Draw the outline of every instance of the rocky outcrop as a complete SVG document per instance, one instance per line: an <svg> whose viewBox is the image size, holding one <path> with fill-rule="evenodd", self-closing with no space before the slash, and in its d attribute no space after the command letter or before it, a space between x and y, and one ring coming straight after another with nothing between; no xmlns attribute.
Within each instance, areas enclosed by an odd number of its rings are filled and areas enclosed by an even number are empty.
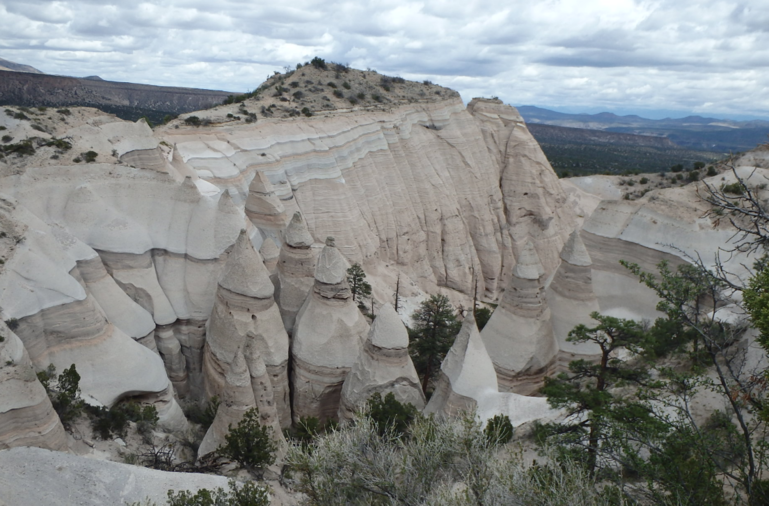
<svg viewBox="0 0 769 506"><path fill-rule="evenodd" d="M557 352L551 321L551 313L546 300L544 286L546 278L545 271L532 243L527 241L524 244L512 273L511 282L481 335L494 363L501 391L514 392L527 394L536 389L552 365Z"/></svg>
<svg viewBox="0 0 769 506"><path fill-rule="evenodd" d="M281 248L277 266L278 272L278 281L280 290L277 298L285 329L289 334L293 333L296 316L312 287L314 283L316 256L312 248L313 239L300 212L296 212L284 233L284 241Z"/></svg>
<svg viewBox="0 0 769 506"><path fill-rule="evenodd" d="M436 388L425 410L426 414L435 414L441 417L455 416L463 412L473 412L478 406L478 400L498 391L497 379L493 364L479 333L471 311L464 320L460 331L441 365Z"/></svg>
<svg viewBox="0 0 769 506"><path fill-rule="evenodd" d="M0 325L0 450L21 446L33 446L55 450L66 451L67 441L64 429L56 413L53 408L45 390L38 380L27 352L19 338L4 325Z"/></svg>
<svg viewBox="0 0 769 506"><path fill-rule="evenodd" d="M280 251L274 240L268 237L263 240L264 241L260 247L259 252L269 273L275 285L277 282L277 267Z"/></svg>
<svg viewBox="0 0 769 506"><path fill-rule="evenodd" d="M333 238L328 238L318 258L313 289L306 299L296 319L291 347L293 398L293 415L295 422L304 416L314 416L321 420L336 419L344 380L357 359L369 327L353 300L346 276L349 264L335 246Z"/></svg>
<svg viewBox="0 0 769 506"><path fill-rule="evenodd" d="M249 187L249 191L245 206L245 211L247 216L255 226L263 230L276 231L280 231L284 229L288 223L288 218L285 208L275 192L272 185L264 172L258 171L251 182Z"/></svg>
<svg viewBox="0 0 769 506"><path fill-rule="evenodd" d="M468 110L479 123L491 155L499 167L500 184L509 231L515 245L513 249L520 251L526 241L532 242L547 273L551 274L559 264L558 255L570 232L576 228L576 217L567 205L567 197L556 175L536 141L528 130L524 121L516 109L505 105L500 100L474 99L468 104Z"/></svg>
<svg viewBox="0 0 769 506"><path fill-rule="evenodd" d="M165 504L169 490L188 490L192 495L199 489L227 488L227 477L193 473L174 473L149 469L144 467L83 457L63 452L53 452L37 448L15 448L0 452L0 500L4 504L18 506L44 505L49 506L96 506L130 504Z"/></svg>
<svg viewBox="0 0 769 506"><path fill-rule="evenodd" d="M222 409L225 416L229 409L241 414L250 406L258 405L263 418L275 419L276 427L291 425L288 377L288 337L283 327L278 309L273 298L274 289L260 256L253 246L245 230L239 236L224 268L217 292L217 298L209 324L204 355L205 396L209 398L215 395L223 400L231 382L236 392L247 376L254 381L254 390L250 394L239 394L229 400L230 406ZM247 372L232 369L236 360L242 360ZM269 386L269 392L264 391L265 385ZM228 424L233 421L225 417ZM226 429L226 424L219 427ZM241 409L232 406L246 407Z"/></svg>
<svg viewBox="0 0 769 506"><path fill-rule="evenodd" d="M592 275L592 260L580 236L579 230L575 230L569 238L561 253L561 262L547 290L547 302L551 310L551 318L554 334L558 345L560 366L565 367L579 356L586 358L600 354L600 350L595 344L587 343L578 344L567 341L569 332L578 325L594 326L596 322L590 318L590 313L601 311L593 288Z"/></svg>
<svg viewBox="0 0 769 506"><path fill-rule="evenodd" d="M425 405L425 400L416 371L408 352L408 334L402 320L389 303L381 307L370 329L366 340L358 357L343 384L339 414L340 421L352 418L353 413L362 406L375 393L380 393L383 397L389 393L393 393L397 401L406 404L410 404L421 410Z"/></svg>

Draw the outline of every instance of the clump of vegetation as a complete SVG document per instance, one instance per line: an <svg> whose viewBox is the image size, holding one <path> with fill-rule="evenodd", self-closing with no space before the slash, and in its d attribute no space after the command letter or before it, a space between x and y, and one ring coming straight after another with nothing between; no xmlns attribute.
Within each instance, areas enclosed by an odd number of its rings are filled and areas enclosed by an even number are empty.
<svg viewBox="0 0 769 506"><path fill-rule="evenodd" d="M597 506L610 504L610 500L595 489L595 480L583 468L572 462L555 463L548 460L543 464L527 467L520 456L502 451L488 440L478 421L471 415L458 419L439 421L430 417L416 417L408 428L408 438L399 437L390 432L380 433L378 425L366 414L357 414L353 423L338 430L318 437L309 446L295 445L289 449L288 462L297 477L299 491L306 495L306 504L313 506L340 504L351 506L366 506L374 504L398 504L468 506L484 506L517 504Z"/></svg>
<svg viewBox="0 0 769 506"><path fill-rule="evenodd" d="M52 146L62 151L66 151L72 148L72 144L67 141L62 139L52 138L44 143L45 146L50 147Z"/></svg>
<svg viewBox="0 0 769 506"><path fill-rule="evenodd" d="M484 433L490 445L504 445L511 441L513 437L514 428L508 416L502 414L498 414L488 420L484 429Z"/></svg>
<svg viewBox="0 0 769 506"><path fill-rule="evenodd" d="M216 451L221 455L235 460L245 468L257 473L261 472L268 466L274 463L277 446L273 437L272 428L262 425L259 420L259 413L258 408L251 408L246 412L241 420L235 428L230 425L229 432L225 437L225 443Z"/></svg>
<svg viewBox="0 0 769 506"><path fill-rule="evenodd" d="M682 172L684 168L682 164L677 164L670 167L671 172L677 173Z"/></svg>
<svg viewBox="0 0 769 506"><path fill-rule="evenodd" d="M310 62L311 65L318 69L325 70L327 69L327 65L324 59L320 58L316 56Z"/></svg>
<svg viewBox="0 0 769 506"><path fill-rule="evenodd" d="M12 141L13 139L13 137L9 135L3 135L2 138L2 142L4 143L8 143Z"/></svg>
<svg viewBox="0 0 769 506"><path fill-rule="evenodd" d="M52 364L45 370L37 373L38 379L45 389L57 414L65 428L69 428L71 423L82 414L85 404L80 395L80 390L79 386L80 376L76 369L75 363L65 370L56 377L55 368Z"/></svg>
<svg viewBox="0 0 769 506"><path fill-rule="evenodd" d="M412 422L419 415L419 411L411 404L405 404L398 401L392 392L388 393L384 398L377 392L368 399L366 408L368 416L374 424L379 434L383 435L387 433L400 436L404 435Z"/></svg>
<svg viewBox="0 0 769 506"><path fill-rule="evenodd" d="M25 140L12 144L5 144L4 146L0 147L0 151L6 155L14 154L18 157L29 156L34 155L36 151L31 139L25 139Z"/></svg>
<svg viewBox="0 0 769 506"><path fill-rule="evenodd" d="M745 188L738 182L725 185L722 188L723 193L737 195L741 195L745 193Z"/></svg>
<svg viewBox="0 0 769 506"><path fill-rule="evenodd" d="M344 95L342 91L341 93L341 90L336 89L333 91L333 95L338 98L344 98Z"/></svg>
<svg viewBox="0 0 769 506"><path fill-rule="evenodd" d="M351 89L351 85L346 81L345 80L342 84L342 85L345 89L349 90Z"/></svg>
<svg viewBox="0 0 769 506"><path fill-rule="evenodd" d="M196 126L196 127L201 125L201 121L199 117L195 116L190 116L184 119L185 124L192 126Z"/></svg>
<svg viewBox="0 0 769 506"><path fill-rule="evenodd" d="M327 83L327 86L332 87L330 88L336 89L337 87L337 85L332 81L331 81Z"/></svg>
<svg viewBox="0 0 769 506"><path fill-rule="evenodd" d="M213 422L220 404L219 396L214 396L206 402L204 406L198 403L192 403L185 410L185 416L192 422L200 425L204 431L207 431Z"/></svg>
<svg viewBox="0 0 769 506"><path fill-rule="evenodd" d="M356 95L359 100L364 100L366 95L362 92L360 92Z"/></svg>
<svg viewBox="0 0 769 506"><path fill-rule="evenodd" d="M357 98L351 96L347 98L349 99L348 100L352 105L356 105L358 102Z"/></svg>
<svg viewBox="0 0 769 506"><path fill-rule="evenodd" d="M347 271L347 280L351 290L353 298L353 301L357 301L358 299L371 297L372 287L366 280L366 275L359 263L354 263Z"/></svg>
<svg viewBox="0 0 769 506"><path fill-rule="evenodd" d="M62 109L57 109L57 111L56 112L60 114L65 116L69 116L72 114L70 110L67 108L60 108Z"/></svg>
<svg viewBox="0 0 769 506"><path fill-rule="evenodd" d="M312 111L307 107L303 107L301 111L305 116L310 117L313 115Z"/></svg>
<svg viewBox="0 0 769 506"><path fill-rule="evenodd" d="M415 326L409 330L410 343L409 351L417 371L422 378L422 391L427 395L428 387L433 376L438 370L443 359L453 344L456 335L460 327L455 311L446 295L433 295L420 304L419 308L413 313L412 318Z"/></svg>
<svg viewBox="0 0 769 506"><path fill-rule="evenodd" d="M228 485L230 490L226 491L220 487L212 491L204 488L199 490L194 494L188 491L179 491L169 490L167 494L168 499L167 506L266 506L270 505L269 487L264 487L250 481L245 482L239 488L234 480L229 480ZM142 506L136 504L130 506Z"/></svg>
<svg viewBox="0 0 769 506"><path fill-rule="evenodd" d="M478 330L481 331L485 327L492 315L492 310L487 307L479 307L475 309L474 314Z"/></svg>
<svg viewBox="0 0 769 506"><path fill-rule="evenodd" d="M642 177L639 182L639 183L643 185L648 184L649 180L647 177Z"/></svg>
<svg viewBox="0 0 769 506"><path fill-rule="evenodd" d="M706 175L709 177L712 177L717 175L718 173L714 166L712 166L712 165L708 167Z"/></svg>
<svg viewBox="0 0 769 506"><path fill-rule="evenodd" d="M93 430L101 439L106 440L116 436L126 438L129 421L137 424L137 432L143 435L148 435L158 422L157 411L155 405L147 405L143 406L136 402L132 401L122 402L110 408L88 406L87 411L92 418L91 422Z"/></svg>
<svg viewBox="0 0 769 506"><path fill-rule="evenodd" d="M98 155L98 153L94 151L90 150L86 152L85 152L80 155L83 160L87 163L91 163L95 162Z"/></svg>

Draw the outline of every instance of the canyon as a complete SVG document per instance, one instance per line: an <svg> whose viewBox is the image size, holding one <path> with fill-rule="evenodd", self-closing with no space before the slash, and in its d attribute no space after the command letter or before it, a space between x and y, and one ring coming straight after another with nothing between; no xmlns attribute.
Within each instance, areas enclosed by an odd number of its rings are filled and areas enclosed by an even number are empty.
<svg viewBox="0 0 769 506"><path fill-rule="evenodd" d="M307 416L344 421L373 393L394 392L399 399L442 417L473 408L483 420L505 413L516 426L558 416L536 392L545 376L561 370L574 358L593 358L597 350L565 341L571 327L588 322L591 311L642 320L657 318L656 296L618 263L625 259L653 272L662 259L677 266L696 254L708 259L734 235L730 224L713 213L697 192L699 183L652 191L635 200L622 199L621 191L600 176L559 180L517 110L494 99L474 99L466 106L455 92L432 84L389 81L370 71L324 69L307 66L269 79L254 98L187 114L153 130L145 121L129 122L89 107L68 110L7 108L0 112L4 146L32 145L24 154L6 149L0 163L0 306L5 323L0 325L0 449L28 446L60 451L72 444L34 373L52 365L59 371L76 364L83 398L93 405L110 406L129 398L157 407L162 430L181 433L190 425L180 405L220 398L215 420L199 448L199 457L218 448L228 427L254 406L281 441L281 430ZM474 297L497 307L481 332L470 312L440 371L432 398L425 400L407 350L411 311L433 292L447 295L455 304L470 308ZM373 323L353 301L345 270L360 263L373 287ZM765 174L769 151L758 150L737 161L738 173L757 178ZM354 101L333 94L341 86L362 99ZM397 311L391 306L397 282L401 304ZM743 259L735 256L729 264L738 274ZM733 175L721 173L712 181L732 182Z"/></svg>

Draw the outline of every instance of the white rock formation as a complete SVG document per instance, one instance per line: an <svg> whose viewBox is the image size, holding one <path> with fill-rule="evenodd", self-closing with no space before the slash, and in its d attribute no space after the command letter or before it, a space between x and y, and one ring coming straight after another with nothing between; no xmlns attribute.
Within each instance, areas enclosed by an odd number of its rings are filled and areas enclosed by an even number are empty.
<svg viewBox="0 0 769 506"><path fill-rule="evenodd" d="M294 422L305 416L315 416L321 420L336 419L344 380L357 359L369 327L353 300L346 277L349 264L335 246L333 238L328 238L318 258L314 285L297 316L293 334L291 352L292 364L293 412Z"/></svg>
<svg viewBox="0 0 769 506"><path fill-rule="evenodd" d="M388 303L381 307L370 329L366 340L358 357L343 384L339 414L340 421L350 419L355 411L363 405L375 393L380 393L383 397L391 392L399 402L411 404L421 410L425 405L425 399L418 376L408 352L408 333L402 321L391 305Z"/></svg>
<svg viewBox="0 0 769 506"><path fill-rule="evenodd" d="M247 216L255 226L264 230L279 231L284 229L288 223L288 218L285 208L275 192L272 185L264 172L257 171L249 187L249 191L245 206L245 211Z"/></svg>
<svg viewBox="0 0 769 506"><path fill-rule="evenodd" d="M514 426L537 419L547 420L555 418L557 413L549 408L545 397L528 397L513 393L499 393L494 365L478 332L474 316L470 312L465 319L453 345L442 364L436 388L424 411L427 414L434 414L440 418L460 415L464 412L475 412L482 422L498 414L507 415Z"/></svg>
<svg viewBox="0 0 769 506"><path fill-rule="evenodd" d="M496 370L501 391L529 394L536 389L552 366L557 353L557 347L551 322L551 313L546 301L544 287L546 274L532 243L526 240L512 273L511 282L502 299L484 328L481 335L492 359Z"/></svg>
<svg viewBox="0 0 769 506"><path fill-rule="evenodd" d="M20 446L33 446L55 450L66 451L67 441L64 429L52 406L45 390L38 380L26 350L18 337L0 322L0 388L0 450Z"/></svg>
<svg viewBox="0 0 769 506"><path fill-rule="evenodd" d="M242 410L233 407L237 413L258 405L263 418L275 419L276 427L290 425L289 389L287 372L288 362L288 337L284 329L277 306L273 298L274 289L260 256L243 229L224 267L217 291L217 298L208 328L203 367L206 398L217 396L224 399L229 388L240 388L239 383L255 381L255 389L249 394L239 394L228 401L232 405L243 406ZM234 362L242 359L246 372L233 370ZM231 420L225 420L221 428L226 429ZM263 392L265 383L269 386L269 393Z"/></svg>
<svg viewBox="0 0 769 506"><path fill-rule="evenodd" d="M567 366L569 362L578 358L586 358L600 354L600 349L594 344L586 343L580 344L567 341L569 332L579 324L594 326L597 322L590 317L591 312L600 312L598 301L593 289L592 276L592 261L586 248L581 239L579 231L575 229L561 252L561 262L547 290L547 302L551 310L551 320L559 351L559 359L562 368Z"/></svg>
<svg viewBox="0 0 769 506"><path fill-rule="evenodd" d="M54 452L36 448L15 448L0 452L0 467L3 471L0 475L0 504L18 506L73 506L95 506L136 504L165 504L168 490L188 490L193 493L202 488L212 489L221 488L227 489L227 477L192 473L174 473L159 471L137 466L82 457L62 452Z"/></svg>
<svg viewBox="0 0 769 506"><path fill-rule="evenodd" d="M277 266L279 290L277 299L285 329L290 335L293 331L296 317L314 283L316 260L316 255L312 248L313 239L300 212L296 212L284 233L284 241L281 248Z"/></svg>

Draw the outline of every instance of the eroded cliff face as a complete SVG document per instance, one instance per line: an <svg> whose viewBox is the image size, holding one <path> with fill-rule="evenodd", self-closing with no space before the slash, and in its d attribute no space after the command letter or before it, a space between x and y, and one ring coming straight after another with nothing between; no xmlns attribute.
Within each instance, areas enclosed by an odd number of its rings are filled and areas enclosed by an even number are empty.
<svg viewBox="0 0 769 506"><path fill-rule="evenodd" d="M108 406L130 395L158 405L162 424L177 431L186 425L177 398L200 400L216 393L227 400L219 425L234 423L250 405L271 406L265 415L276 428L290 420L287 363L294 360L294 375L307 376L309 387L294 397L294 409L335 417L346 371L355 364L368 327L356 306L331 288L347 281L322 279L329 266L315 268L316 257L326 237L335 237L334 254L345 262L402 273L427 292L442 287L471 295L475 289L493 301L506 284L521 246L530 240L548 273L554 272L561 247L574 225L554 174L514 109L492 100L475 100L467 110L455 94L439 90L431 97L405 100L405 88L398 97L370 107L319 111L311 118L259 118L255 124L228 120L226 114L247 107L258 110L257 100L196 113L211 124L195 128L180 120L153 132L144 122L129 123L90 109L73 109L71 115L37 111L30 120L18 120L0 111L0 122L17 141L28 140L36 152L22 156L10 154L0 161L0 194L3 199L3 261L0 277L0 303L4 319L18 320L17 334L34 368L78 366L84 397ZM345 321L351 328L344 357L325 356L322 365L304 352L337 335L323 323ZM310 383L317 380L333 390L321 407ZM298 211L307 229L298 240L288 220ZM324 379L310 378L313 366L341 372ZM278 309L286 330L298 339L290 356ZM293 278L308 280L306 293L290 289ZM249 291L246 279L258 271L258 292ZM58 447L56 429L41 431L51 435L43 446ZM260 248L270 259L258 269L245 264L261 261ZM86 163L88 150L96 154L95 163ZM56 139L66 139L70 150Z"/></svg>

